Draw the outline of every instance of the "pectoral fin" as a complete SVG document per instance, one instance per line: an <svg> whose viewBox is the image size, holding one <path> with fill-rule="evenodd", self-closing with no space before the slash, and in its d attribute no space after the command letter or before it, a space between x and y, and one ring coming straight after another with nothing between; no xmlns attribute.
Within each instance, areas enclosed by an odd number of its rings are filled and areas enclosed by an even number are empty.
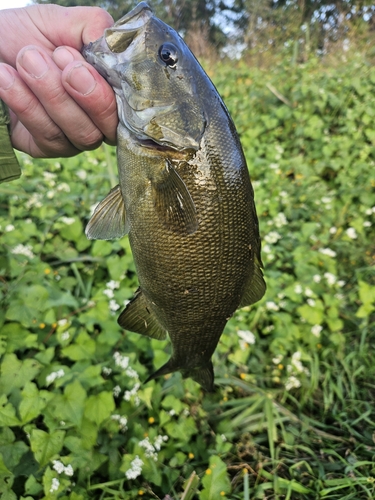
<svg viewBox="0 0 375 500"><path fill-rule="evenodd" d="M266 284L264 280L260 261L255 257L254 269L253 273L247 283L245 289L242 299L239 306L241 308L252 304L260 300L263 296L266 290Z"/></svg>
<svg viewBox="0 0 375 500"><path fill-rule="evenodd" d="M107 240L121 237L128 233L129 229L126 219L125 207L119 184L108 193L107 197L98 204L86 228L85 232L88 239L96 239Z"/></svg>
<svg viewBox="0 0 375 500"><path fill-rule="evenodd" d="M160 340L166 339L166 331L160 324L158 320L150 309L148 305L145 297L141 290L138 290L132 300L127 305L125 309L118 318L118 322L121 327L127 330L154 338Z"/></svg>
<svg viewBox="0 0 375 500"><path fill-rule="evenodd" d="M192 234L198 229L198 222L196 210L193 200L185 184L171 163L167 160L165 168L159 175L152 180L154 202L156 210L161 220L170 230L184 234Z"/></svg>

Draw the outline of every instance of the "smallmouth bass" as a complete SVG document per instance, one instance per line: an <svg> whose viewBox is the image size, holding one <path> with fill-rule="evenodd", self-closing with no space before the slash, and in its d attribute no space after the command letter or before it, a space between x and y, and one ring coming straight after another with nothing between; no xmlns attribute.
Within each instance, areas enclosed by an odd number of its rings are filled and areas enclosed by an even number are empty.
<svg viewBox="0 0 375 500"><path fill-rule="evenodd" d="M226 324L237 308L255 303L264 295L266 287L261 269L260 238L253 191L242 148L234 125L225 106L216 89L192 53L177 33L154 15L146 2L142 2L105 32L102 38L84 47L83 55L113 87L116 96L119 118L117 151L119 183L97 207L85 230L89 239L116 239L128 233L140 285L135 295L117 320L124 329L158 339L165 339L168 332L172 345L171 359L146 380L180 370L184 377L191 377L207 391L214 390L214 376L211 358Z"/></svg>

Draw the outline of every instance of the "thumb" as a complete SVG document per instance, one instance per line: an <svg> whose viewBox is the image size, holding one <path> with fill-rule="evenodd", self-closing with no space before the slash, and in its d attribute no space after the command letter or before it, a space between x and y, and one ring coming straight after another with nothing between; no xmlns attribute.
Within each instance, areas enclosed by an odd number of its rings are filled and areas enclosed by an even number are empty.
<svg viewBox="0 0 375 500"><path fill-rule="evenodd" d="M114 21L107 11L98 7L64 7L57 5L50 4L33 6L27 8L30 16L42 34L56 47L63 45L72 47L80 51L83 45L96 40L103 35L104 30L113 25Z"/></svg>

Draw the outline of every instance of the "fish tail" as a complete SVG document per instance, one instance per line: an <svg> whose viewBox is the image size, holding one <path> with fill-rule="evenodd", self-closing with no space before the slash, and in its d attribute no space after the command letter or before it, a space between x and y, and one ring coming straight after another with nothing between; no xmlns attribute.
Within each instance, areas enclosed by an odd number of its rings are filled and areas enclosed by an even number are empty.
<svg viewBox="0 0 375 500"><path fill-rule="evenodd" d="M214 374L212 361L210 360L205 367L196 367L190 370L182 370L182 374L184 378L190 377L201 385L202 388L207 392L215 392L214 383Z"/></svg>
<svg viewBox="0 0 375 500"><path fill-rule="evenodd" d="M155 372L148 377L144 383L146 383L154 379L159 377L176 371L181 370L183 378L187 378L190 377L201 385L202 388L207 392L214 392L214 376L213 365L211 359L204 368L201 366L190 369L183 369L178 366L177 367L173 361L172 357L168 362Z"/></svg>
<svg viewBox="0 0 375 500"><path fill-rule="evenodd" d="M169 361L160 368L153 373L146 379L144 383L148 383L148 382L157 378L161 376L163 376L176 371L180 368L176 367L171 358Z"/></svg>

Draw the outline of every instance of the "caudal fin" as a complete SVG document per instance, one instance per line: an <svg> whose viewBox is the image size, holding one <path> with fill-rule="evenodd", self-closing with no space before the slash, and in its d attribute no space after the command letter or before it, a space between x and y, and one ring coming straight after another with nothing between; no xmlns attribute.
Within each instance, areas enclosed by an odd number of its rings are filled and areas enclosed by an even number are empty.
<svg viewBox="0 0 375 500"><path fill-rule="evenodd" d="M145 383L149 382L149 381L164 375L180 370L184 379L190 377L201 385L202 388L207 392L214 392L214 376L213 365L211 359L204 368L202 366L191 369L182 369L175 365L172 357L168 362L155 372L146 379Z"/></svg>

